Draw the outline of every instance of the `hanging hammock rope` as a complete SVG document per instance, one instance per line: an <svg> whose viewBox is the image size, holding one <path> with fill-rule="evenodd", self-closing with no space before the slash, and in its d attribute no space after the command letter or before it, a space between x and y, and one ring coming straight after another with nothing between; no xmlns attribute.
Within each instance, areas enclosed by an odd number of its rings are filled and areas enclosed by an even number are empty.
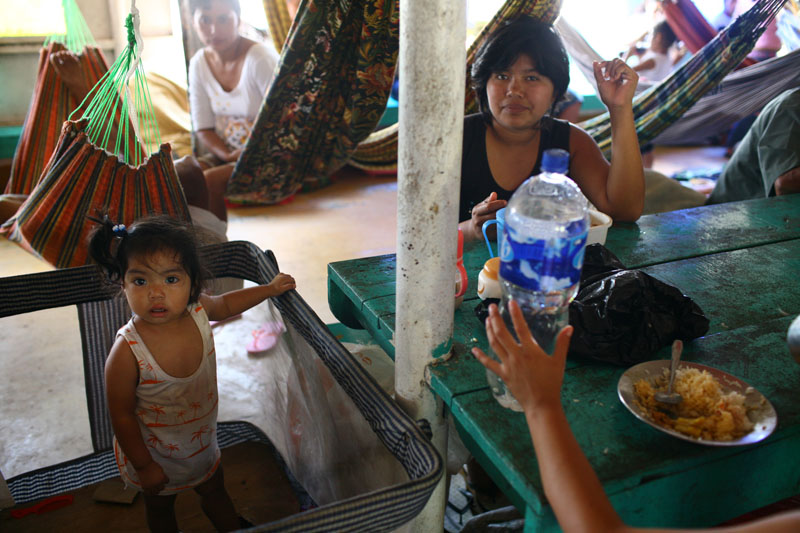
<svg viewBox="0 0 800 533"><path fill-rule="evenodd" d="M96 46L96 43L82 14L75 1L76 0L62 0L62 6L66 29L65 34L54 34L47 37L44 42L43 46L46 47L51 43L56 42L63 44L68 50L76 54L82 53L84 46Z"/></svg>
<svg viewBox="0 0 800 533"><path fill-rule="evenodd" d="M88 104L79 118L77 110L70 116L70 120L81 118L88 120L87 135L92 143L120 156L128 165L137 166L141 164L148 144L161 145L160 137L141 59L142 43L138 28L139 20L139 11L132 2L131 12L125 20L128 45L98 84L94 86L83 102Z"/></svg>

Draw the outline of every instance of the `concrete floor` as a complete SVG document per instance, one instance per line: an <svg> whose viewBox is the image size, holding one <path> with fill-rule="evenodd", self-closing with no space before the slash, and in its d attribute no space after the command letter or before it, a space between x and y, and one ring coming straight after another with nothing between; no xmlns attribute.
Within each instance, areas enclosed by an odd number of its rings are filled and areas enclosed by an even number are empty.
<svg viewBox="0 0 800 533"><path fill-rule="evenodd" d="M0 375L5 377L0 396L3 413L0 419L0 469L5 478L92 452L86 413L80 340L75 307L42 311L2 319L0 330ZM288 205L230 209L228 236L230 240L247 240L275 253L281 270L295 276L300 293L325 323L336 322L327 305L326 267L329 262L394 252L396 228L396 178L370 177L354 170L343 174L333 185L315 192L297 195ZM220 419L247 419L257 424L260 406L248 400L258 375L242 367L247 358L245 347L263 312L255 309L243 319L215 329L220 370ZM49 270L50 266L5 239L0 239L0 275L5 276Z"/></svg>
<svg viewBox="0 0 800 533"><path fill-rule="evenodd" d="M4 376L0 397L3 414L0 421L0 471L6 478L90 453L89 429L86 414L80 341L75 308L63 308L3 319L0 329L0 376ZM397 186L395 178L374 177L355 171L344 172L333 185L318 191L298 195L287 205L231 209L228 233L229 240L248 240L275 253L281 269L296 278L298 290L325 323L336 322L327 305L326 267L329 262L395 252L396 237L396 202ZM264 407L249 401L259 377L243 367L247 358L244 347L249 340L249 328L260 319L246 314L244 321L224 326L216 332L220 372L220 419L246 419L258 424L258 413ZM666 174L685 169L722 166L724 148L678 149L657 148L654 168ZM0 277L47 270L51 267L5 239L0 239Z"/></svg>

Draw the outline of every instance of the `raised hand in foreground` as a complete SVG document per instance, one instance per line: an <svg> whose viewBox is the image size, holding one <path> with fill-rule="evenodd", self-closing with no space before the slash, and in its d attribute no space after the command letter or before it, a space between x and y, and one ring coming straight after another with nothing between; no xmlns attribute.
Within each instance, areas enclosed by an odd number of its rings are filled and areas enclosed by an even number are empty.
<svg viewBox="0 0 800 533"><path fill-rule="evenodd" d="M509 309L518 342L505 325L496 305L490 305L486 328L489 344L501 362L491 359L478 347L471 351L484 366L498 375L523 407L533 443L546 496L552 507L560 525L565 532L581 531L601 533L645 531L625 525L606 496L598 478L572 433L561 403L560 393L572 326L567 326L558 335L553 355L546 354L534 339L517 303L511 300ZM800 531L800 510L776 515L734 527L714 529L714 531L743 533L748 532L786 533ZM662 529L647 531L676 531Z"/></svg>

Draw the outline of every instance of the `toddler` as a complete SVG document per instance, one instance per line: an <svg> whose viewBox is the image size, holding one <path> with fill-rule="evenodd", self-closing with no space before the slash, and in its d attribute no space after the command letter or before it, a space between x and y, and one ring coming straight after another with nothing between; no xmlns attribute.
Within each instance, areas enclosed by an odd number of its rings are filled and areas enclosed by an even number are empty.
<svg viewBox="0 0 800 533"><path fill-rule="evenodd" d="M118 332L105 366L106 393L114 434L114 450L118 468L124 483L143 492L148 526L151 531L178 531L174 508L176 493L192 488L200 495L204 511L218 531L238 530L242 525L224 485L216 432L218 400L214 342L209 320L222 320L242 312L269 298L295 288L295 280L280 272L269 284L246 288L215 296L202 293L203 272L193 229L189 225L166 216L155 216L137 220L130 228L114 224L106 217L92 233L89 244L90 256L103 270L109 280L120 286L132 311L132 319Z"/></svg>

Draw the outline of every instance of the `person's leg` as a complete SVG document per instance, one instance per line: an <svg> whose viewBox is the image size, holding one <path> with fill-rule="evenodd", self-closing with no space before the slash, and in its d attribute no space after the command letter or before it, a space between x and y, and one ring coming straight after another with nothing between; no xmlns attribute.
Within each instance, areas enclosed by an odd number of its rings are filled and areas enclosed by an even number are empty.
<svg viewBox="0 0 800 533"><path fill-rule="evenodd" d="M27 195L15 194L4 194L0 196L0 224L4 223L8 219L15 215L18 210L27 198Z"/></svg>
<svg viewBox="0 0 800 533"><path fill-rule="evenodd" d="M143 493L145 505L147 525L152 533L174 533L179 531L175 514L174 505L176 495L162 496L145 493Z"/></svg>
<svg viewBox="0 0 800 533"><path fill-rule="evenodd" d="M224 197L229 179L232 174L234 167L234 162L220 166L211 168L204 171L204 174L209 196L209 201L208 210L215 214L219 218L224 221L227 221L227 209Z"/></svg>
<svg viewBox="0 0 800 533"><path fill-rule="evenodd" d="M224 487L224 477L221 464L212 477L208 480L195 488L196 492L201 496L201 505L203 510L218 531L230 531L242 528L241 524L231 499Z"/></svg>
<svg viewBox="0 0 800 533"><path fill-rule="evenodd" d="M177 174L182 186L187 204L209 210L209 194L202 168L197 160L192 156L186 156L174 161Z"/></svg>

